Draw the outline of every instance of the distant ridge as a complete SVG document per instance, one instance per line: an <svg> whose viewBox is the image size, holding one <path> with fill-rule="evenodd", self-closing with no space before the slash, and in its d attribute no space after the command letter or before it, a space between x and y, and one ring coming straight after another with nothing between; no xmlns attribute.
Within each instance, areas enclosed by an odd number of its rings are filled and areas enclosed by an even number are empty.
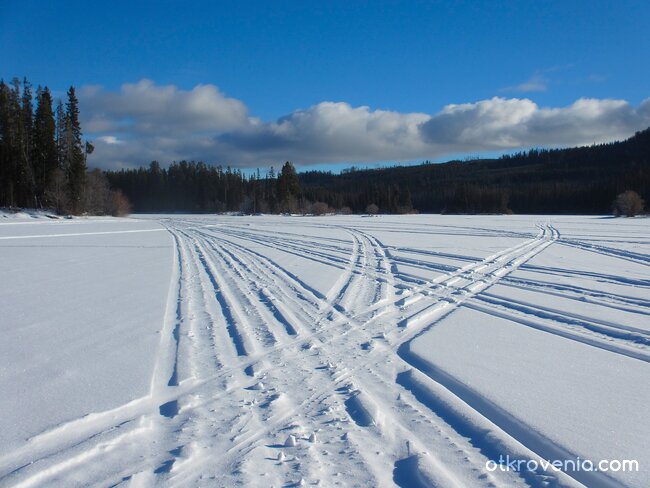
<svg viewBox="0 0 650 488"><path fill-rule="evenodd" d="M346 171L339 175L324 172L310 171L299 175L305 196L311 200L324 201L334 206L341 200L352 208L360 208L365 201L370 201L389 211L399 211L399 200L406 204L409 197L413 208L421 212L493 213L511 211L515 213L590 214L608 213L615 195L626 190L634 190L650 201L650 127L624 141L565 149L535 149L498 158L440 163L425 163L421 165Z"/></svg>

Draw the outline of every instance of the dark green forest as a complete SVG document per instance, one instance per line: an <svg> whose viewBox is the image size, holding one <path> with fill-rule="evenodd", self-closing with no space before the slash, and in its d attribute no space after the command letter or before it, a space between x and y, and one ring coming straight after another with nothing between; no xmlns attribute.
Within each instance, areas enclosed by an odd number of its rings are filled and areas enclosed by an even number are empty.
<svg viewBox="0 0 650 488"><path fill-rule="evenodd" d="M181 161L164 170L158 162L153 162L146 168L107 173L111 186L124 192L137 212L208 212L239 211L247 213L292 212L324 213L330 211L357 213L376 210L382 213L476 213L601 214L611 212L614 199L623 191L633 190L647 200L650 196L650 129L646 129L625 141L568 149L535 149L498 158L436 164L427 162L414 166L397 166L379 169L363 170L348 169L339 174L319 171L311 171L298 174L290 163L285 163L277 175L273 168L247 175L236 169L209 166L203 163Z"/></svg>
<svg viewBox="0 0 650 488"><path fill-rule="evenodd" d="M128 213L128 201L118 190L111 191L106 176L99 170L87 171L87 156L93 152L92 143L83 140L79 116L78 100L73 86L67 91L65 104L60 100L55 104L49 88L38 86L35 91L26 78L21 81L15 77L9 85L0 79L0 207L50 209L60 213L121 214Z"/></svg>
<svg viewBox="0 0 650 488"><path fill-rule="evenodd" d="M308 198L338 203L339 194L344 196L343 203L358 211L366 202L373 201L385 212L400 212L400 202L410 202L419 212L480 213L506 212L539 214L544 213L559 214L574 213L598 214L610 212L614 197L625 190L632 190L647 198L650 194L650 128L625 141L577 148L541 150L536 149L488 160L456 161L440 164L425 163L418 166L347 172L336 176L313 172L301 175L301 180ZM330 195L330 188L336 188L336 195Z"/></svg>

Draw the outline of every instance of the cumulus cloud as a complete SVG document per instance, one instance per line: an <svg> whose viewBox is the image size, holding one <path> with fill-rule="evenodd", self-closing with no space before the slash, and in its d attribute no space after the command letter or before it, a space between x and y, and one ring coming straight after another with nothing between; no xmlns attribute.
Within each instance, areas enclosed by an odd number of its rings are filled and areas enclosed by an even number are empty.
<svg viewBox="0 0 650 488"><path fill-rule="evenodd" d="M603 142L629 137L633 132L650 126L650 98L644 101L637 109L624 100L596 99L579 99L570 106L562 108L541 108L529 99L507 99L497 97L471 104L449 105L421 126L423 137L432 145L450 145L456 149L477 150L495 150L535 146L555 146L580 145Z"/></svg>
<svg viewBox="0 0 650 488"><path fill-rule="evenodd" d="M622 100L580 99L568 107L556 108L540 107L528 98L496 98L471 103L447 105L437 114L403 113L352 106L344 102L323 102L308 108L294 111L274 121L265 122L251 116L243 101L225 96L215 85L199 85L190 90L182 90L172 85L159 86L147 79L134 84L125 84L115 93L96 86L83 87L79 92L83 129L96 146L89 163L102 168L135 167L155 159L164 164L176 160L202 160L209 163L246 167L261 167L290 160L299 165L344 162L400 161L424 158L435 159L451 153L502 150L544 145L578 145L624 138L650 125L650 98L636 108Z"/></svg>
<svg viewBox="0 0 650 488"><path fill-rule="evenodd" d="M151 81L146 79L134 84L123 84L119 92L109 92L98 86L87 86L82 88L79 95L86 118L84 128L90 132L132 132L148 134L184 134L209 131L224 131L236 129L248 123L247 107L241 101L224 96L214 85L199 85L188 91L177 89L174 85L157 86Z"/></svg>
<svg viewBox="0 0 650 488"><path fill-rule="evenodd" d="M298 161L302 164L348 161L364 161L417 158L426 153L428 148L422 139L419 127L431 117L425 114L407 114L378 110L372 111L365 106L355 108L346 103L323 102L306 110L299 110L270 123L253 125L245 131L227 133L217 136L218 143L234 157L239 154L250 161L261 157L267 160L280 160L287 159Z"/></svg>

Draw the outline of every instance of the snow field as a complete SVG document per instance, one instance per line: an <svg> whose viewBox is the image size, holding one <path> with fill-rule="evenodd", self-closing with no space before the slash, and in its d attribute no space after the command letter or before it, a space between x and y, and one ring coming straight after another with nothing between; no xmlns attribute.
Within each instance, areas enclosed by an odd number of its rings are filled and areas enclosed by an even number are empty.
<svg viewBox="0 0 650 488"><path fill-rule="evenodd" d="M3 307L16 303L2 329L14 356L1 356L2 390L27 408L9 405L6 426L27 423L27 430L5 428L9 450L0 454L0 483L12 486L70 485L179 486L581 486L642 486L650 481L644 439L648 439L648 367L650 255L648 220L581 217L501 216L292 217L144 216L138 219L0 226L1 266L15 281L26 275L17 290L3 287ZM485 464L502 454L526 459L567 457L639 459L639 473L579 473L490 471ZM56 363L66 375L81 370L87 375L59 396L41 388L51 380L39 379ZM83 300L65 300L62 293L42 303L49 279L61 291L75 281ZM20 351L41 350L43 362L23 361L28 374L12 368ZM52 406L50 422L43 422L33 404L40 401ZM50 340L70 358L61 364L53 355ZM42 243L59 247L55 254L42 255ZM84 382L95 387L82 396L74 389ZM99 317L103 327L91 326L88 316ZM123 369L122 384L109 374ZM39 305L24 313L30 297ZM112 378L110 389L96 388Z"/></svg>

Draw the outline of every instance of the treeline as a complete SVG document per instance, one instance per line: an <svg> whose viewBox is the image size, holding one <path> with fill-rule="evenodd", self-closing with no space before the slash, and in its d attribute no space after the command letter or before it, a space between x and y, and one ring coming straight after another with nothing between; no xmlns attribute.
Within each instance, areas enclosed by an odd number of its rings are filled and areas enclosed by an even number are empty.
<svg viewBox="0 0 650 488"><path fill-rule="evenodd" d="M294 167L289 161L285 163L277 175L273 167L263 174L259 171L247 176L237 169L209 166L201 162L175 162L165 169L156 161L152 161L148 168L132 169L106 173L111 186L124 192L137 212L223 212L268 213L305 213L311 211L311 203L306 200L301 190L298 176Z"/></svg>
<svg viewBox="0 0 650 488"><path fill-rule="evenodd" d="M128 212L128 200L120 193L111 191L105 175L99 170L87 171L87 157L93 150L92 144L82 140L78 103L74 87L69 88L65 105L60 99L53 110L54 100L48 88L38 86L34 94L31 85L25 77L22 83L15 77L9 85L0 79L0 207L21 208L49 208L61 213L122 214Z"/></svg>
<svg viewBox="0 0 650 488"><path fill-rule="evenodd" d="M476 213L599 214L611 212L614 199L624 191L633 190L646 200L650 201L650 128L625 141L570 149L536 149L488 160L456 161L441 164L425 163L415 166L362 170L350 169L338 174L312 170L297 175L291 163L285 163L278 175L273 168L247 175L236 169L209 166L203 163L180 161L165 169L157 162L152 162L148 168L107 173L111 185L122 190L138 212L208 212L241 211L247 213L272 213L285 212L324 213L335 211L346 213L380 212L385 213Z"/></svg>
<svg viewBox="0 0 650 488"><path fill-rule="evenodd" d="M389 197L397 191L410 194L413 207L423 213L492 213L567 214L571 213L590 214L609 213L616 196L627 190L635 191L648 201L650 194L650 129L646 129L625 141L577 148L541 150L536 149L489 160L455 161L442 164L424 163L418 166L385 168L372 170L348 171L338 175L321 172L309 172L301 175L301 180L306 196L332 204L338 202L360 212L366 202L375 201L383 212L392 212L395 208Z"/></svg>
<svg viewBox="0 0 650 488"><path fill-rule="evenodd" d="M570 213L597 214L610 212L617 196L627 191L637 192L640 200L650 201L650 128L636 134L626 141L567 149L536 149L487 160L459 161L437 164L426 162L416 166L399 166L370 170L348 169L339 174L313 170L298 175L292 163L286 162L277 174L273 167L247 174L238 169L184 161L172 163L167 169L155 161L145 168L108 172L87 170L87 158L94 146L82 138L77 97L73 86L68 90L65 104L60 99L56 105L48 88L39 86L34 93L29 81L14 79L9 85L0 80L0 207L22 207L51 208L61 213L123 214L129 211L129 200L136 212L222 212L269 213L412 213ZM616 212L627 214L618 203Z"/></svg>

